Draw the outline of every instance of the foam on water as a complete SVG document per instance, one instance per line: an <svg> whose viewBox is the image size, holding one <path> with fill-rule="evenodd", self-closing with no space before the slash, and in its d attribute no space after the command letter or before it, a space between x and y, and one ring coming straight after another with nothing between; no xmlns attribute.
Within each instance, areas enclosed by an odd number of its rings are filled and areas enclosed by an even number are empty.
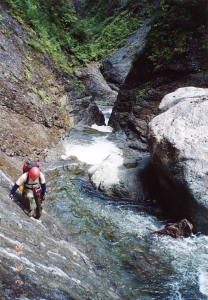
<svg viewBox="0 0 208 300"><path fill-rule="evenodd" d="M109 119L112 112L112 106L108 106L104 107L100 106L99 107L103 114L105 119L105 124L108 124Z"/></svg>
<svg viewBox="0 0 208 300"><path fill-rule="evenodd" d="M113 142L109 141L104 137L100 137L94 139L92 144L75 144L67 143L64 145L65 151L65 153L66 154L62 155L62 159L65 159L72 155L75 156L81 161L92 165L100 163L102 161L112 153L119 154L121 153L121 151Z"/></svg>
<svg viewBox="0 0 208 300"><path fill-rule="evenodd" d="M99 126L95 124L94 124L90 127L101 132L105 132L108 133L112 132L113 128L109 126L106 126L102 125L104 126Z"/></svg>
<svg viewBox="0 0 208 300"><path fill-rule="evenodd" d="M200 291L203 295L208 296L208 272L204 271L201 271L199 274L199 285Z"/></svg>

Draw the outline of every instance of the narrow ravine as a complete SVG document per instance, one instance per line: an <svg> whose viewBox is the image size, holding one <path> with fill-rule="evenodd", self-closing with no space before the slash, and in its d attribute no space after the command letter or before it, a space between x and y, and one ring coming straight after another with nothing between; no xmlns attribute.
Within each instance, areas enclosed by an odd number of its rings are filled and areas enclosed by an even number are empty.
<svg viewBox="0 0 208 300"><path fill-rule="evenodd" d="M179 240L175 240L169 237L160 237L151 234L151 231L161 228L166 223L156 216L159 212L144 205L132 203L127 200L112 199L94 189L80 170L69 170L57 170L49 172L48 179L50 186L50 199L47 203L47 212L60 221L62 225L72 238L77 248L82 250L96 268L97 282L101 282L105 279L110 282L119 299L208 299L208 293L207 289L208 275L206 262L208 258L207 237L202 235ZM85 127L81 130L72 130L66 143L64 157L75 156L80 160L91 165L98 163L113 151L120 151L113 142L107 139L109 133L104 133L104 127L94 129ZM95 290L91 292L93 296L89 299L105 299L104 294L97 297ZM111 131L107 127L105 131Z"/></svg>

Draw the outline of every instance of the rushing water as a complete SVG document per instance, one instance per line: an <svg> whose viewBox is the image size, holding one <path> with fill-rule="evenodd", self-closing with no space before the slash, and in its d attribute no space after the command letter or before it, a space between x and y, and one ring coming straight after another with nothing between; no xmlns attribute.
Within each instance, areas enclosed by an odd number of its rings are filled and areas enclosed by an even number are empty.
<svg viewBox="0 0 208 300"><path fill-rule="evenodd" d="M93 189L80 170L69 170L55 170L49 173L48 178L50 189L50 198L47 209L54 217L58 218L70 234L77 248L84 249L85 253L91 260L97 270L97 280L101 282L104 278L109 280L119 299L145 299L184 299L188 300L193 299L208 299L208 237L203 235L193 236L189 238L175 240L171 238L152 235L150 231L160 228L165 224L154 215L148 212L147 208L141 205L136 205L126 201L113 200ZM102 126L101 132L96 131L97 127L73 130L65 147L64 157L75 155L81 160L90 164L100 163L110 152L121 153L114 143L107 140L107 134ZM94 297L89 299L98 299L102 300L102 295L98 298L94 290ZM86 290L86 295L83 294L83 299L88 299ZM102 289L105 290L105 284Z"/></svg>

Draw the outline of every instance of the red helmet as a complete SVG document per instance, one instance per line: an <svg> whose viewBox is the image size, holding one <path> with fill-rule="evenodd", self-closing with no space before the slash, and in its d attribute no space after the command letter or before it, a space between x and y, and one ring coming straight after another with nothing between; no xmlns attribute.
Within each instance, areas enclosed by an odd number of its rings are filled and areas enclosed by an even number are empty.
<svg viewBox="0 0 208 300"><path fill-rule="evenodd" d="M32 180L36 180L39 176L40 178L40 169L37 167L33 167L29 170L28 175Z"/></svg>

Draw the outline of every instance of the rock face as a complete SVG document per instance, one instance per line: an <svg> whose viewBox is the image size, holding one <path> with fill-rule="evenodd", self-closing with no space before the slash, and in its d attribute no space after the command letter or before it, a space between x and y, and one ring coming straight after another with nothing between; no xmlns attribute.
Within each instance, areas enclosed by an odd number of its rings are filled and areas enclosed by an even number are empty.
<svg viewBox="0 0 208 300"><path fill-rule="evenodd" d="M90 64L85 68L80 69L76 74L80 79L84 80L88 90L88 94L93 96L96 103L104 106L113 105L116 100L117 96L117 92L113 91L108 85L106 81L100 71L98 64L94 63Z"/></svg>
<svg viewBox="0 0 208 300"><path fill-rule="evenodd" d="M80 99L76 99L72 104L72 109L70 112L70 119L73 120L73 126L78 125L76 124L90 126L94 124L96 124L99 126L105 125L105 120L104 116L96 104L93 100L92 97L87 97Z"/></svg>
<svg viewBox="0 0 208 300"><path fill-rule="evenodd" d="M129 38L128 38L127 42L127 46L123 47L116 52L112 57L104 60L103 63L104 71L103 73L107 81L119 84L119 85L123 84L132 66L136 56L137 58L143 51L145 47L145 43L147 35L151 28L149 19L148 21L144 22L146 23L137 31L137 33Z"/></svg>
<svg viewBox="0 0 208 300"><path fill-rule="evenodd" d="M144 152L148 151L147 143L146 139L148 130L148 124L152 117L156 109L155 108L159 103L148 103L146 102L136 103L137 99L134 91L122 89L119 93L118 97L113 109L111 116L109 120L109 125L114 128L115 131L121 131L125 132L128 140L127 142L129 147L136 150Z"/></svg>
<svg viewBox="0 0 208 300"><path fill-rule="evenodd" d="M73 244L72 239L67 232L56 219L44 211L40 222L26 215L18 204L10 200L8 196L12 183L8 177L0 170L0 191L1 195L0 210L1 231L0 236L1 240L0 247L0 253L1 267L0 278L1 282L0 295L0 299L33 299L64 300L82 299L85 292L93 300L95 290L103 295L103 299L109 299L113 298L118 299L117 295L112 293L110 285L111 283L104 279L100 283L95 279L97 278L96 267L84 253L81 249L77 249ZM47 199L45 205L47 208ZM108 287L105 291L104 287Z"/></svg>
<svg viewBox="0 0 208 300"><path fill-rule="evenodd" d="M26 42L29 38L25 30L8 13L5 7L1 3L0 8L1 21L0 32L0 133L0 160L6 162L6 156L10 158L21 158L25 157L43 159L46 154L46 149L51 147L59 141L64 130L70 128L70 121L68 111L68 107L70 99L65 91L62 79L55 70L52 60L44 55L40 55L36 50L28 46Z"/></svg>
<svg viewBox="0 0 208 300"><path fill-rule="evenodd" d="M207 154L208 144L208 139L207 135L208 129L208 89L197 88L193 87L181 88L172 93L165 96L160 105L161 113L150 122L149 143L154 166L156 170L159 184L163 193L163 204L170 210L178 216L190 217L197 230L204 232L208 232L208 196L207 192L208 180L208 158Z"/></svg>

